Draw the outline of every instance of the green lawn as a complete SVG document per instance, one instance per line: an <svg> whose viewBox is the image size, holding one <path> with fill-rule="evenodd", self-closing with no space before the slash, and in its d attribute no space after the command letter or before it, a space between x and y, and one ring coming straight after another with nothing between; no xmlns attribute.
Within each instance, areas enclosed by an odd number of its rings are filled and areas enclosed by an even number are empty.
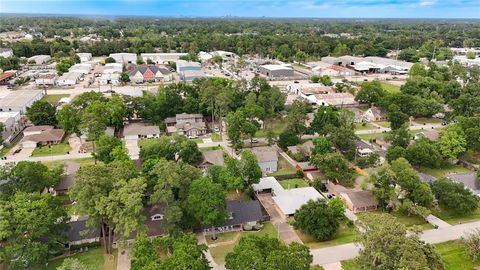
<svg viewBox="0 0 480 270"><path fill-rule="evenodd" d="M281 118L278 118L266 123L267 129L271 129L275 135L276 136L278 137L281 132L286 128L286 124L285 120ZM259 138L263 138L266 137L267 131L266 129L261 129L263 130L258 130L255 135L255 137Z"/></svg>
<svg viewBox="0 0 480 270"><path fill-rule="evenodd" d="M281 180L280 183L284 189L295 188L308 187L308 182L301 178L294 178L296 179Z"/></svg>
<svg viewBox="0 0 480 270"><path fill-rule="evenodd" d="M418 167L417 170L424 173L429 174L437 178L441 178L445 176L450 173L465 173L472 172L466 168L459 166L455 165L451 165L443 168L434 168Z"/></svg>
<svg viewBox="0 0 480 270"><path fill-rule="evenodd" d="M431 213L443 220L452 225L454 225L458 223L463 223L473 221L480 220L480 208L477 209L477 210L471 213L465 214L459 214L444 210L440 209L439 210L435 210Z"/></svg>
<svg viewBox="0 0 480 270"><path fill-rule="evenodd" d="M276 172L269 173L268 175L271 176L283 175L288 174L292 174L296 172L296 168L295 168L288 163L283 157L279 157L278 162L278 167Z"/></svg>
<svg viewBox="0 0 480 270"><path fill-rule="evenodd" d="M374 123L382 127L386 128L390 128L390 122L386 121L378 121L380 122L376 122Z"/></svg>
<svg viewBox="0 0 480 270"><path fill-rule="evenodd" d="M355 130L364 130L375 129L376 127L369 123L355 123Z"/></svg>
<svg viewBox="0 0 480 270"><path fill-rule="evenodd" d="M423 230L432 229L433 229L433 226L426 221L421 217L414 215L409 216L403 212L397 211L398 212L393 212L388 214L394 216L398 221L402 223L408 227L413 226L420 226ZM367 212L356 214L360 217L362 217L368 215L377 215L383 213L380 211L373 211L371 212Z"/></svg>
<svg viewBox="0 0 480 270"><path fill-rule="evenodd" d="M117 251L115 250L113 255L113 259L109 256L104 254L103 248L93 248L88 251L89 252L77 253L70 258L77 258L87 266L91 270L116 270L117 258ZM54 270L61 265L64 259L59 259L50 262L48 266L44 269L49 270Z"/></svg>
<svg viewBox="0 0 480 270"><path fill-rule="evenodd" d="M216 133L212 133L210 136L213 142L221 142L222 140L222 136L221 138L220 134Z"/></svg>
<svg viewBox="0 0 480 270"><path fill-rule="evenodd" d="M14 146L10 146L8 147L4 146L0 151L0 157L4 157L12 148Z"/></svg>
<svg viewBox="0 0 480 270"><path fill-rule="evenodd" d="M302 241L305 245L311 248L317 248L331 246L344 244L354 242L359 234L358 230L354 226L350 227L343 223L342 223L334 239L326 241L319 241L310 235L300 230L296 230L297 234Z"/></svg>
<svg viewBox="0 0 480 270"><path fill-rule="evenodd" d="M32 154L32 157L39 156L46 156L63 155L67 154L67 152L71 151L71 146L67 143L60 143L62 144L51 145L49 148L48 146L35 148L35 149Z"/></svg>
<svg viewBox="0 0 480 270"><path fill-rule="evenodd" d="M436 118L417 118L413 121L419 124L432 124L441 123L443 120Z"/></svg>
<svg viewBox="0 0 480 270"><path fill-rule="evenodd" d="M475 266L480 266L480 259L473 263L471 261L468 256L466 248L459 239L454 241L450 241L434 245L435 248L438 252L445 266L445 270L473 270Z"/></svg>
<svg viewBox="0 0 480 270"><path fill-rule="evenodd" d="M350 260L343 261L341 262L342 270L356 270L360 269L358 265L357 264L355 259L352 259Z"/></svg>
<svg viewBox="0 0 480 270"><path fill-rule="evenodd" d="M368 141L372 139L382 139L384 137L384 133L374 133L370 134L362 134L356 135L360 138L364 140Z"/></svg>
<svg viewBox="0 0 480 270"><path fill-rule="evenodd" d="M235 244L230 244L209 248L211 254L216 263L222 265L225 263L225 256L230 252L231 252L236 245L238 243L233 243ZM249 235L255 235L262 236L267 235L278 239L278 234L274 226L269 222L265 223L264 222L264 226L261 231L251 232L241 232L241 237L243 237Z"/></svg>
<svg viewBox="0 0 480 270"><path fill-rule="evenodd" d="M205 147L201 148L198 149L202 152L206 152L216 150L222 149L222 147L220 146L213 146L209 147Z"/></svg>
<svg viewBox="0 0 480 270"><path fill-rule="evenodd" d="M52 104L54 104L58 103L61 98L67 97L71 96L68 94L48 94L43 97L42 100L44 100Z"/></svg>
<svg viewBox="0 0 480 270"><path fill-rule="evenodd" d="M191 139L189 140L193 141L198 144L203 143L203 139L199 138L195 139Z"/></svg>
<svg viewBox="0 0 480 270"><path fill-rule="evenodd" d="M324 270L324 268L323 267L318 265L313 265L315 266L311 266L310 269L311 270Z"/></svg>
<svg viewBox="0 0 480 270"><path fill-rule="evenodd" d="M212 238L210 235L206 236L206 240L208 245L218 243L231 241L235 239L240 232L227 232L223 233L217 234L217 238L216 240L212 240Z"/></svg>
<svg viewBox="0 0 480 270"><path fill-rule="evenodd" d="M400 86L394 85L390 83L386 82L381 82L381 84L383 88L386 92L393 93L401 92L400 91Z"/></svg>

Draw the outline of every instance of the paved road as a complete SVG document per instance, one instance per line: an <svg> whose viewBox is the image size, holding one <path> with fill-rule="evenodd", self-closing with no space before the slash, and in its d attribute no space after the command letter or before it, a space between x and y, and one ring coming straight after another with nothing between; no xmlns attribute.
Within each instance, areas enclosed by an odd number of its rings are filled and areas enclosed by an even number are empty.
<svg viewBox="0 0 480 270"><path fill-rule="evenodd" d="M313 265L324 265L354 258L359 255L360 247L356 242L342 245L315 249L311 249L311 253L313 256ZM427 243L434 244L459 239L465 236L465 234L474 230L475 229L480 229L480 220L475 222L465 223L444 228L427 230L423 232L420 238Z"/></svg>
<svg viewBox="0 0 480 270"><path fill-rule="evenodd" d="M92 157L91 153L71 153L73 154L65 155L49 156L37 157L19 158L14 156L9 158L5 160L0 160L0 165L4 165L4 164L12 162L27 161L34 161L32 162L39 161L48 161L65 160L74 159L87 158Z"/></svg>

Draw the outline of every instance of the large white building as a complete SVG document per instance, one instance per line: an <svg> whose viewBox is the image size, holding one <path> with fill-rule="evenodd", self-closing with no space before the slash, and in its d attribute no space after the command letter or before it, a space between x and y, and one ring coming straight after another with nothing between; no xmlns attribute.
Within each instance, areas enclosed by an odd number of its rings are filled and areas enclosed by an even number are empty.
<svg viewBox="0 0 480 270"><path fill-rule="evenodd" d="M100 84L105 85L107 84L118 85L120 84L120 74L116 73L104 73L106 74L102 74L102 75L99 79Z"/></svg>
<svg viewBox="0 0 480 270"><path fill-rule="evenodd" d="M179 60L177 61L176 62L176 71L179 73L185 71L192 71L197 70L197 71L201 70L201 64L197 62L188 61L184 60Z"/></svg>
<svg viewBox="0 0 480 270"><path fill-rule="evenodd" d="M134 53L113 53L108 56L114 59L116 63L127 64L135 64L137 60L137 55Z"/></svg>
<svg viewBox="0 0 480 270"><path fill-rule="evenodd" d="M81 64L76 64L72 66L69 68L69 72L75 72L82 73L85 75L89 73L93 69L93 65L89 63L79 63Z"/></svg>
<svg viewBox="0 0 480 270"><path fill-rule="evenodd" d="M83 78L84 74L85 73L77 72L67 72L69 73L64 73L57 81L57 85L62 86L71 86L77 84Z"/></svg>
<svg viewBox="0 0 480 270"><path fill-rule="evenodd" d="M266 64L268 65L263 65L259 67L259 72L269 78L294 77L294 71L292 67L283 65L271 64Z"/></svg>
<svg viewBox="0 0 480 270"><path fill-rule="evenodd" d="M76 55L80 58L80 62L87 62L91 60L92 58L92 54L90 53L77 53Z"/></svg>
<svg viewBox="0 0 480 270"><path fill-rule="evenodd" d="M14 56L13 50L10 48L0 48L0 56L6 58Z"/></svg>
<svg viewBox="0 0 480 270"><path fill-rule="evenodd" d="M121 73L123 70L123 65L120 63L106 63L103 72L104 74L113 73Z"/></svg>
<svg viewBox="0 0 480 270"><path fill-rule="evenodd" d="M26 111L26 108L31 106L34 102L41 99L44 95L44 90L18 90L10 93L0 100L0 112L18 112L23 115Z"/></svg>
<svg viewBox="0 0 480 270"><path fill-rule="evenodd" d="M21 116L20 112L0 112L0 123L2 123L4 128L2 132L1 131L2 138L7 145L9 145L17 134L23 129L24 125L24 120L23 122Z"/></svg>
<svg viewBox="0 0 480 270"><path fill-rule="evenodd" d="M49 74L47 75L41 76L37 78L36 78L35 82L37 86L51 86L56 85L57 77L57 76L53 74Z"/></svg>
<svg viewBox="0 0 480 270"><path fill-rule="evenodd" d="M49 55L37 55L30 57L28 60L28 62L35 62L35 64L39 65L47 63L51 61L51 56Z"/></svg>
<svg viewBox="0 0 480 270"><path fill-rule="evenodd" d="M174 61L180 60L181 57L188 56L188 54L186 53L142 53L141 56L142 60L146 62L149 60L156 64L164 64L170 62L176 62Z"/></svg>

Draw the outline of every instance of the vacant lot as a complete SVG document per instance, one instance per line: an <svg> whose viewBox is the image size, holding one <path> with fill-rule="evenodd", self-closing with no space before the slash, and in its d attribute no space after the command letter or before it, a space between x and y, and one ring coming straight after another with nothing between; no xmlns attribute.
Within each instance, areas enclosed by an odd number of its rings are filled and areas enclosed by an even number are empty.
<svg viewBox="0 0 480 270"><path fill-rule="evenodd" d="M322 247L338 245L354 242L359 234L358 230L353 226L348 226L344 223L342 223L334 239L326 241L319 241L310 235L300 230L296 230L297 235L298 235L304 244L311 248L318 248Z"/></svg>

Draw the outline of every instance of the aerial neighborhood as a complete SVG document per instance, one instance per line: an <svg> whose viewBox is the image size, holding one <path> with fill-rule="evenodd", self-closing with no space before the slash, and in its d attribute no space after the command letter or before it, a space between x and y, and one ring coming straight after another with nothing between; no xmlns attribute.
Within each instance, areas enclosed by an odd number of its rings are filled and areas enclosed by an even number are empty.
<svg viewBox="0 0 480 270"><path fill-rule="evenodd" d="M134 270L153 269L382 269L477 269L480 265L480 24L476 20L466 26L447 21L437 25L435 21L377 21L351 22L286 20L135 18L103 19L48 17L5 17L0 17L0 120L2 144L0 150L0 269L130 269Z"/></svg>

